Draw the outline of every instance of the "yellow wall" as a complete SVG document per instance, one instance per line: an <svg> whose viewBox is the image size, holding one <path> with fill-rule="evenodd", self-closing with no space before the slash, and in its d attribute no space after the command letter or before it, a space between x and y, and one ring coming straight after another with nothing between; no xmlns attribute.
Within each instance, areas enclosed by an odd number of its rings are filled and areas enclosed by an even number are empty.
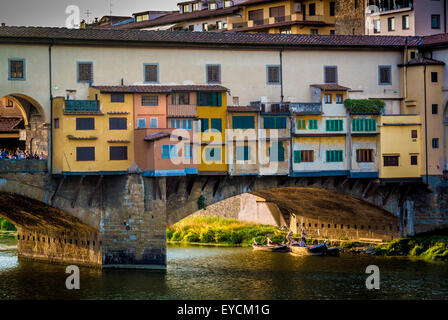
<svg viewBox="0 0 448 320"><path fill-rule="evenodd" d="M205 118L209 119L209 127L211 127L211 118L221 118L222 130L221 134L214 132L206 132L201 134L201 138L202 144L200 149L198 169L199 172L204 171L227 171L228 167L226 163L225 142L225 131L227 127L227 92L222 92L222 103L220 107L216 106L198 106L197 109L198 119ZM221 148L221 160L219 162L212 162L206 161L205 154L205 149L211 147ZM209 142L213 143L210 146L205 144ZM219 138L220 141L215 140Z"/></svg>
<svg viewBox="0 0 448 320"><path fill-rule="evenodd" d="M134 136L133 131L134 127L133 120L133 98L132 94L125 94L125 103L110 103L110 94L100 94L96 89L91 89L90 96L94 97L97 92L100 101L101 115L94 115L90 114L86 115L63 114L63 109L65 106L65 102L64 98L56 98L54 104L54 118L59 118L59 129L54 129L53 139L54 145L54 154L53 173L70 172L88 172L111 171L126 171L134 161ZM110 161L109 146L128 146L128 160ZM76 161L76 147L95 147L95 161ZM95 130L76 130L76 118L93 118L95 119ZM127 118L127 130L109 130L109 119L114 117ZM68 136L79 138L93 137L97 139L90 140L79 140L69 139ZM130 142L108 142L111 140L125 140ZM125 112L125 114L111 114L111 112Z"/></svg>
<svg viewBox="0 0 448 320"><path fill-rule="evenodd" d="M417 115L386 116L386 115L381 117L380 122L380 150L379 154L380 170L380 178L420 178L422 173L423 164L421 150L422 133L421 118ZM399 155L399 166L391 166L385 167L383 155ZM418 155L418 165L411 165L410 155ZM411 139L411 130L417 130L417 139Z"/></svg>

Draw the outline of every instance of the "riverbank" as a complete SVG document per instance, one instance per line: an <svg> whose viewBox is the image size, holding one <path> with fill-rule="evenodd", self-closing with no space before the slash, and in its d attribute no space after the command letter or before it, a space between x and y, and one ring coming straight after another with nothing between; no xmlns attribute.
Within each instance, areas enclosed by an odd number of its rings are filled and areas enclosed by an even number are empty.
<svg viewBox="0 0 448 320"><path fill-rule="evenodd" d="M0 217L0 231L12 231L16 232L17 230L15 226L7 220Z"/></svg>
<svg viewBox="0 0 448 320"><path fill-rule="evenodd" d="M183 220L172 226L167 229L167 241L171 243L177 243L211 245L238 246L249 246L255 239L258 243L265 244L268 236L273 242L284 242L287 231L276 227L267 225L261 225L230 219L226 219L218 217L191 217Z"/></svg>
<svg viewBox="0 0 448 320"><path fill-rule="evenodd" d="M417 236L398 239L388 243L379 245L375 247L375 255L384 256L404 256L415 257L427 260L431 260L448 262L448 230L439 231L431 233L423 234Z"/></svg>

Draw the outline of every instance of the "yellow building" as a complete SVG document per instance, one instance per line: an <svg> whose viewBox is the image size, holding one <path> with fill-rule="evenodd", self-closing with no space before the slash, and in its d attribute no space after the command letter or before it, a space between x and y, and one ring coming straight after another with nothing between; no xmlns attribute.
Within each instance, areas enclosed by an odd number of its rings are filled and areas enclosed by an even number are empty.
<svg viewBox="0 0 448 320"><path fill-rule="evenodd" d="M237 32L253 32L297 34L334 34L335 30L335 1L325 0L318 1L314 0L295 1L291 0L287 1L283 0L275 1L253 0L249 0L240 4L242 10L242 14L241 18L229 17L228 31Z"/></svg>
<svg viewBox="0 0 448 320"><path fill-rule="evenodd" d="M67 100L62 97L53 99L53 150L53 174L118 174L127 172L134 161L133 104L133 94L107 92L106 87L89 89L89 100Z"/></svg>
<svg viewBox="0 0 448 320"><path fill-rule="evenodd" d="M421 154L422 134L421 116L417 115L383 115L380 119L380 147L379 151L380 157L380 179L420 179L423 170L422 152Z"/></svg>
<svg viewBox="0 0 448 320"><path fill-rule="evenodd" d="M226 151L225 144L226 142L225 131L227 127L227 92L198 92L197 112L201 133L199 142L201 146L200 151L198 168L199 174L210 174L214 175L221 174L227 174L228 168L226 157Z"/></svg>

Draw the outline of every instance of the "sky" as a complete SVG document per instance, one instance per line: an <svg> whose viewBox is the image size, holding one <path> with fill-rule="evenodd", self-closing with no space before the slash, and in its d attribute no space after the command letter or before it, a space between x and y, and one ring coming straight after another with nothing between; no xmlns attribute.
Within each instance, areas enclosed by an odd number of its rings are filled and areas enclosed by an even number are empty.
<svg viewBox="0 0 448 320"><path fill-rule="evenodd" d="M92 20L96 17L100 18L105 15L109 15L110 9L110 3L112 3L112 15L123 16L131 16L133 13L150 10L177 10L176 4L182 0L0 0L0 23L5 23L10 26L41 26L64 27L68 15L65 12L67 7L71 5L79 6L81 19ZM89 10L90 14L85 14Z"/></svg>

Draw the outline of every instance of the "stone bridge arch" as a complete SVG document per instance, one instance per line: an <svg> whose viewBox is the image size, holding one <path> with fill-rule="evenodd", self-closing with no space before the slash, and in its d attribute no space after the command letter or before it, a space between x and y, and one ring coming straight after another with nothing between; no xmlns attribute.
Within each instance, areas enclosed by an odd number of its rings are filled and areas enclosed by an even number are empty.
<svg viewBox="0 0 448 320"><path fill-rule="evenodd" d="M413 233L413 229L409 227L408 222L413 220L414 211L428 199L432 193L422 184L388 184L382 183L377 179L351 179L347 177L308 177L300 178L264 176L266 177L235 176L231 177L204 177L181 180L174 178L167 178L167 224L171 225L194 213L198 210L197 199L202 195L205 199L206 205L210 205L238 195L248 193L262 198L277 205L283 214L288 225L294 232L303 228L320 234L336 230L341 237L357 238L352 235L356 229L359 238L375 238L389 239ZM340 217L331 216L330 212L344 212Z"/></svg>

